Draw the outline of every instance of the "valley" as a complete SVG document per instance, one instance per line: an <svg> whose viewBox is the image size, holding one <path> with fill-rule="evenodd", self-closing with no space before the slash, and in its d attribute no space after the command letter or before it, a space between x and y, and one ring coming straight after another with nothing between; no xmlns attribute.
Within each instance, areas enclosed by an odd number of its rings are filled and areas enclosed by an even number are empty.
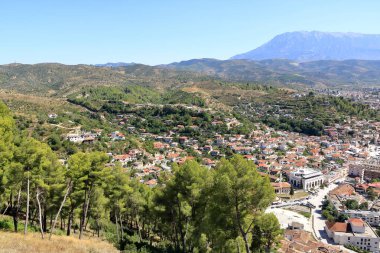
<svg viewBox="0 0 380 253"><path fill-rule="evenodd" d="M0 49L0 253L54 252L109 253L380 253L380 55L379 4L375 1L319 1L274 0L262 1L71 1L35 1L3 1L0 10L1 41Z"/></svg>

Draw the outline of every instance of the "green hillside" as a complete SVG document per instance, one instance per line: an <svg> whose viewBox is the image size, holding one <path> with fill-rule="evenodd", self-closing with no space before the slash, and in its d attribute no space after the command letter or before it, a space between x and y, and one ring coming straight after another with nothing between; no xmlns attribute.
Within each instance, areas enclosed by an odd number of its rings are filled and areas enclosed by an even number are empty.
<svg viewBox="0 0 380 253"><path fill-rule="evenodd" d="M298 88L321 87L337 87L356 88L372 86L380 86L380 61L364 61L358 60L336 61L325 61L298 63L287 60L271 60L257 61L235 60L222 61L211 59L198 59L168 65L150 66L139 64L116 68L104 67L97 67L89 65L66 65L54 63L34 64L36 65L19 64L0 65L0 89L12 90L26 94L36 94L42 96L54 96L63 97L89 87L124 87L130 85L135 85L152 88L157 91L179 88L216 80L231 82L245 82L284 87Z"/></svg>

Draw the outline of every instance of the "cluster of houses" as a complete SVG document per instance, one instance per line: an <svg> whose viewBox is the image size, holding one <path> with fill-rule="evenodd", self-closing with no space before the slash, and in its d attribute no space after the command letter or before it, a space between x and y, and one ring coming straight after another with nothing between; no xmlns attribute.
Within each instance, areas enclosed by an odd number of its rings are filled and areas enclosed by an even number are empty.
<svg viewBox="0 0 380 253"><path fill-rule="evenodd" d="M351 143L358 145L367 145L371 143L376 145L380 144L379 134L380 132L380 122L376 122L363 120L358 120L352 119L345 124L339 125L341 124L336 124L330 127L326 127L324 130L327 136L334 140L346 139L349 137ZM355 150L351 151L355 153Z"/></svg>
<svg viewBox="0 0 380 253"><path fill-rule="evenodd" d="M157 178L161 170L169 170L172 162L181 164L190 159L196 159L209 168L214 167L219 159L233 153L242 155L255 163L260 174L268 175L277 193L289 193L291 187L298 188L308 191L319 187L325 183L329 183L342 176L351 173L353 165L365 161L372 156L371 146L379 144L380 123L373 123L366 121L353 121L343 125L334 125L325 129L325 135L319 136L309 136L292 132L275 130L262 124L256 124L251 133L246 135L213 133L213 137L202 141L196 136L182 135L181 126L177 126L164 134L155 134L146 132L145 129L137 129L127 124L121 128L139 137L143 142L152 141L155 153L148 153L142 147L139 151L141 155L133 156L129 154L113 154L113 161L120 161L123 166L139 170L142 178ZM94 142L101 134L101 129L88 132L72 133L67 135L68 140L77 143ZM125 134L119 130L108 134L109 141L125 141ZM213 124L228 124L228 127L236 127L241 123L232 117L220 122L213 122ZM132 115L117 115L116 119L120 125L122 121L126 124ZM143 156L144 162L140 161Z"/></svg>
<svg viewBox="0 0 380 253"><path fill-rule="evenodd" d="M96 129L94 130L89 132L87 131L77 131L74 133L70 133L66 135L66 139L71 142L76 143L88 143L90 144L94 142L101 136L102 132L102 130L100 129Z"/></svg>
<svg viewBox="0 0 380 253"><path fill-rule="evenodd" d="M295 224L296 222L291 223L284 233L284 238L281 242L281 246L278 250L278 252L283 253L306 253L304 252L313 253L337 253L348 252L341 249L337 246L332 246L316 240L313 235L309 232L304 230L302 224Z"/></svg>
<svg viewBox="0 0 380 253"><path fill-rule="evenodd" d="M376 87L365 87L361 88L357 88L354 90L341 90L323 89L317 90L318 93L323 94L334 96L340 96L348 98L354 101L369 105L371 108L376 109L380 109L380 88Z"/></svg>
<svg viewBox="0 0 380 253"><path fill-rule="evenodd" d="M345 222L338 222L326 221L325 230L328 236L337 244L344 245L349 244L363 250L377 253L380 252L380 239L373 227L380 227L380 204L378 200L372 201L368 198L367 191L372 188L377 194L379 197L380 189L380 183L354 183L352 184L342 184L328 194L328 198L338 211L339 213L347 215L350 218ZM359 204L367 202L368 206L368 209L362 210L349 210L345 205L346 200L354 200Z"/></svg>

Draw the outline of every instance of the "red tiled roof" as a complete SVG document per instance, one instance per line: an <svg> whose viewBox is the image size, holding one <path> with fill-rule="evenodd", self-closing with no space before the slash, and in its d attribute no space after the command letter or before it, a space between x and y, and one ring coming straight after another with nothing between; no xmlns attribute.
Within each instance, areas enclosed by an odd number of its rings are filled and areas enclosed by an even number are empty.
<svg viewBox="0 0 380 253"><path fill-rule="evenodd" d="M157 184L157 180L156 179L152 179L150 180L145 182L146 185L156 185Z"/></svg>
<svg viewBox="0 0 380 253"><path fill-rule="evenodd" d="M348 222L351 223L356 226L362 226L364 225L364 221L362 219L358 218L352 218L348 219Z"/></svg>
<svg viewBox="0 0 380 253"><path fill-rule="evenodd" d="M380 182L376 182L374 183L369 183L368 186L371 187L376 188L380 188Z"/></svg>
<svg viewBox="0 0 380 253"><path fill-rule="evenodd" d="M332 222L326 221L326 225L329 230L335 232L346 232L347 230L347 223L341 222Z"/></svg>
<svg viewBox="0 0 380 253"><path fill-rule="evenodd" d="M114 158L116 160L122 160L127 159L131 156L127 154L122 154L124 155L115 155Z"/></svg>
<svg viewBox="0 0 380 253"><path fill-rule="evenodd" d="M358 184L357 183L356 188L367 190L368 187L370 187L366 184Z"/></svg>
<svg viewBox="0 0 380 253"><path fill-rule="evenodd" d="M351 195L355 193L355 190L353 186L352 188L352 186L348 184L343 184L345 185L340 185L339 187L335 189L330 192L330 195Z"/></svg>

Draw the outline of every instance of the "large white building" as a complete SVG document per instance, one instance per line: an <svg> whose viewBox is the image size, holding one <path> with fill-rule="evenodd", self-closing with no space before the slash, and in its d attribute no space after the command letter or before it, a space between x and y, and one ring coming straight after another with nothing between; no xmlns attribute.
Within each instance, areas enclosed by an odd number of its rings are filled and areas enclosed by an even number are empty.
<svg viewBox="0 0 380 253"><path fill-rule="evenodd" d="M313 188L317 188L321 185L322 185L324 181L324 177L322 173L319 171L314 170L309 168L302 168L291 172L289 176L289 183L298 188L302 188L305 190L309 190Z"/></svg>
<svg viewBox="0 0 380 253"><path fill-rule="evenodd" d="M326 221L325 231L329 237L333 239L334 243L341 245L349 244L360 248L360 249L369 251L375 253L380 253L380 249L379 242L380 244L380 239L375 232L367 223L360 219L356 218L350 218L347 223L339 222L330 222Z"/></svg>

